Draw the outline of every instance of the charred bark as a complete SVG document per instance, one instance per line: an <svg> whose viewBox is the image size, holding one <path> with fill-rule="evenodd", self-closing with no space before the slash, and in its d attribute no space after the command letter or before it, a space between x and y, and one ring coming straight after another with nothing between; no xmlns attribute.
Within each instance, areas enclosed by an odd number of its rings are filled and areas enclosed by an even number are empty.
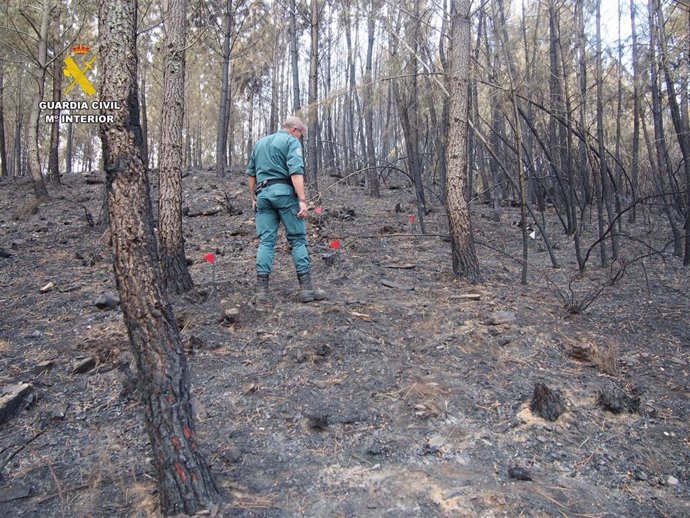
<svg viewBox="0 0 690 518"><path fill-rule="evenodd" d="M186 25L186 0L169 0L169 11L164 22L167 34L165 60L162 137L159 182L159 224L160 259L165 286L172 292L183 293L193 288L193 282L186 263L182 222L182 197L181 172L183 157L182 129L184 118L185 43Z"/></svg>
<svg viewBox="0 0 690 518"><path fill-rule="evenodd" d="M449 128L447 144L447 157L448 171L446 194L451 241L453 270L455 275L463 277L471 283L481 282L480 270L474 246L472 225L469 209L464 196L465 186L465 176L468 170L467 149L470 50L470 21L469 16L470 0L453 0L451 4L451 40L449 52L449 71L448 78L450 98L449 103Z"/></svg>
<svg viewBox="0 0 690 518"><path fill-rule="evenodd" d="M102 72L101 97L102 101L116 101L126 108L115 112L114 121L103 123L100 128L104 158L114 256L114 270L131 346L138 367L140 390L145 409L146 427L153 450L153 461L158 477L158 487L163 514L183 513L192 514L221 500L221 494L201 453L197 442L191 405L188 368L171 306L163 289L153 230L151 204L148 179L142 154L136 81L137 60L136 49L136 24L137 2L129 0L103 1L100 6L99 20Z"/></svg>

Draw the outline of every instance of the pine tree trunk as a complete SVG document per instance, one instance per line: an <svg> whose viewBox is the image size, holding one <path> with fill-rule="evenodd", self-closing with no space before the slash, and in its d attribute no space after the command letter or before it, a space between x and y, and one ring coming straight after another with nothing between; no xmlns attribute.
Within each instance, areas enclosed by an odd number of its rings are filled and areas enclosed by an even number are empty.
<svg viewBox="0 0 690 518"><path fill-rule="evenodd" d="M141 67L141 86L139 91L141 115L142 137L142 157L147 168L148 168L149 158L148 133L148 121L147 98L146 86L147 68L146 63Z"/></svg>
<svg viewBox="0 0 690 518"><path fill-rule="evenodd" d="M224 28L223 41L223 58L222 79L217 126L216 149L216 173L220 175L225 174L227 163L227 147L228 129L230 89L230 70L231 44L233 21L232 0L227 0Z"/></svg>
<svg viewBox="0 0 690 518"><path fill-rule="evenodd" d="M657 172L664 201L664 210L668 218L674 240L674 255L679 257L683 255L682 242L682 235L676 221L675 209L673 199L675 195L667 191L666 175L669 179L668 190L673 190L673 179L663 120L658 64L656 56L658 40L655 16L656 6L655 0L648 0L649 18L649 53L650 81L652 101L652 113L654 128L654 136L655 150L658 168Z"/></svg>
<svg viewBox="0 0 690 518"><path fill-rule="evenodd" d="M366 70L364 79L365 111L365 125L367 144L367 162L368 194L375 198L380 198L380 193L379 176L376 167L376 158L374 138L373 113L374 104L373 93L373 76L372 71L373 51L375 30L374 5L373 0L370 0L369 10L367 23L368 37L367 41Z"/></svg>
<svg viewBox="0 0 690 518"><path fill-rule="evenodd" d="M38 95L33 105L31 112L28 148L30 168L35 195L38 200L45 200L49 197L41 170L38 141L41 109L40 111L40 104L43 100L44 96L47 56L47 38L50 15L49 0L42 0L42 10L38 46L38 61L37 68L34 73L38 89Z"/></svg>
<svg viewBox="0 0 690 518"><path fill-rule="evenodd" d="M633 135L631 165L631 173L632 207L629 218L629 223L634 223L636 219L637 205L637 201L639 197L639 169L640 147L640 128L641 106L641 97L639 89L640 76L639 63L639 54L637 38L636 19L636 4L635 0L630 0L631 33L632 41L633 86Z"/></svg>
<svg viewBox="0 0 690 518"><path fill-rule="evenodd" d="M599 242L601 265L603 267L608 265L608 257L604 232L605 232L606 223L604 219L604 209L609 203L609 191L608 186L606 152L604 140L603 113L603 78L601 48L601 0L596 0L596 7L596 118L596 130L598 145L599 164L598 175L595 172L595 178L597 182L597 216L600 244Z"/></svg>
<svg viewBox="0 0 690 518"><path fill-rule="evenodd" d="M56 116L51 125L48 168L48 177L50 182L56 185L60 185L59 158L59 153L60 111L56 110L52 113ZM52 96L52 100L56 102L60 101L61 95L61 80L63 74L60 66L62 61L56 59L53 63L53 73Z"/></svg>
<svg viewBox="0 0 690 518"><path fill-rule="evenodd" d="M668 101L675 133L683 159L683 165L686 187L684 230L685 228L685 245L683 259L684 266L690 265L690 126L683 114L680 107L676 90L676 81L670 66L665 31L665 22L661 6L657 3L658 32L661 54L660 56L666 82L668 95ZM683 195L679 194L677 199L682 199ZM678 211L682 213L680 206Z"/></svg>
<svg viewBox="0 0 690 518"><path fill-rule="evenodd" d="M119 101L124 108L114 112L115 121L102 124L100 130L103 147L114 257L114 268L126 326L139 373L139 385L145 409L146 427L153 450L152 461L158 475L158 487L162 510L165 515L183 512L191 515L221 500L221 494L198 447L190 399L189 373L179 334L171 306L162 287L161 272L157 261L148 178L142 156L136 78L137 60L135 39L137 3L129 0L103 0L100 7L99 30L102 43L100 61L102 65L101 101Z"/></svg>
<svg viewBox="0 0 690 518"><path fill-rule="evenodd" d="M311 19L310 23L311 33L311 43L308 100L309 100L308 117L307 166L305 172L305 180L308 192L311 195L318 193L318 175L319 127L318 84L319 30L319 5L318 0L311 0Z"/></svg>
<svg viewBox="0 0 690 518"><path fill-rule="evenodd" d="M69 175L73 170L73 122L68 122L67 137L65 159L65 173Z"/></svg>
<svg viewBox="0 0 690 518"><path fill-rule="evenodd" d="M5 117L4 119L4 62L0 61L0 167L1 165L0 176L5 177L9 176L8 158L6 146Z"/></svg>
<svg viewBox="0 0 690 518"><path fill-rule="evenodd" d="M184 119L185 42L186 28L186 10L187 0L168 0L169 10L164 22L167 36L165 44L166 53L165 58L162 137L159 182L159 223L160 259L165 286L172 292L183 293L194 287L187 265L184 250L184 240L182 224L182 197L181 174L183 155L182 127Z"/></svg>
<svg viewBox="0 0 690 518"><path fill-rule="evenodd" d="M480 270L474 246L473 233L469 208L464 196L465 186L465 178L468 168L467 152L468 110L470 55L470 0L451 0L451 22L448 83L450 96L449 103L449 128L447 144L447 155L448 173L446 194L452 251L452 262L455 275L462 277L472 283L481 282Z"/></svg>
<svg viewBox="0 0 690 518"><path fill-rule="evenodd" d="M289 14L289 28L290 50L292 77L293 107L293 113L298 113L301 109L300 91L299 78L298 39L296 22L297 6L296 0L291 0Z"/></svg>

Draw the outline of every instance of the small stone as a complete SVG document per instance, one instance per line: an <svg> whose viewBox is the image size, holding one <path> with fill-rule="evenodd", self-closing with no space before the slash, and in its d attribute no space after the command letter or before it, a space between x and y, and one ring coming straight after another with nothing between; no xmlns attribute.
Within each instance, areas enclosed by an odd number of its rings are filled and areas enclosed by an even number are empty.
<svg viewBox="0 0 690 518"><path fill-rule="evenodd" d="M621 363L624 365L631 367L635 366L638 362L637 359L631 356L624 356L622 357L621 358Z"/></svg>
<svg viewBox="0 0 690 518"><path fill-rule="evenodd" d="M236 464L240 462L242 458L242 454L240 449L236 447L231 447L223 453L222 456L225 461L230 464Z"/></svg>
<svg viewBox="0 0 690 518"><path fill-rule="evenodd" d="M304 350L300 349L298 349L294 352L294 356L297 363L303 363L307 360L307 356Z"/></svg>
<svg viewBox="0 0 690 518"><path fill-rule="evenodd" d="M204 343L203 339L195 335L190 335L188 342L188 348L189 350L194 351L201 349L204 345Z"/></svg>
<svg viewBox="0 0 690 518"><path fill-rule="evenodd" d="M524 481L530 481L532 480L530 472L525 468L517 466L509 468L508 473L509 477L517 480Z"/></svg>
<svg viewBox="0 0 690 518"><path fill-rule="evenodd" d="M645 472L638 468L633 469L633 475L635 479L640 481L644 481L648 480L648 476Z"/></svg>
<svg viewBox="0 0 690 518"><path fill-rule="evenodd" d="M96 298L94 302L95 306L99 309L103 310L114 309L119 305L120 301L119 296L113 293L105 293Z"/></svg>
<svg viewBox="0 0 690 518"><path fill-rule="evenodd" d="M50 282L39 289L40 292L43 293L47 293L51 291L55 286L56 285L52 282Z"/></svg>
<svg viewBox="0 0 690 518"><path fill-rule="evenodd" d="M566 354L570 357L577 360L585 362L591 362L594 355L594 350L591 343L585 342L580 343L574 343L567 346L566 350Z"/></svg>
<svg viewBox="0 0 690 518"><path fill-rule="evenodd" d="M667 480L666 481L667 485L671 486L675 486L679 484L679 480L676 477L672 476L668 476Z"/></svg>
<svg viewBox="0 0 690 518"><path fill-rule="evenodd" d="M228 323L232 324L236 322L240 315L240 308L235 306L230 308L225 309L223 313L223 320Z"/></svg>
<svg viewBox="0 0 690 518"><path fill-rule="evenodd" d="M60 421L64 420L67 414L68 408L68 404L67 406L66 404L59 407L55 408L51 411L51 419L55 421Z"/></svg>
<svg viewBox="0 0 690 518"><path fill-rule="evenodd" d="M96 365L96 357L90 356L76 363L72 371L73 374L80 374L88 372L93 369Z"/></svg>
<svg viewBox="0 0 690 518"><path fill-rule="evenodd" d="M376 441L375 441L367 448L366 453L373 456L381 455L384 451L383 447L380 442Z"/></svg>
<svg viewBox="0 0 690 518"><path fill-rule="evenodd" d="M307 424L310 429L316 431L324 431L328 426L328 420L329 416L325 414L314 414L306 416Z"/></svg>
<svg viewBox="0 0 690 518"><path fill-rule="evenodd" d="M446 442L446 439L441 435L437 434L429 438L427 444L429 451L434 453L439 451L443 446Z"/></svg>
<svg viewBox="0 0 690 518"><path fill-rule="evenodd" d="M7 421L20 410L29 406L34 402L35 398L34 389L32 385L25 383L10 385L5 387L0 390L0 426Z"/></svg>
<svg viewBox="0 0 690 518"><path fill-rule="evenodd" d="M53 367L55 363L53 360L49 360L38 363L33 369L34 374L38 375L51 370Z"/></svg>
<svg viewBox="0 0 690 518"><path fill-rule="evenodd" d="M486 316L485 323L491 325L499 325L516 321L516 316L514 312L510 311L497 311L491 313Z"/></svg>
<svg viewBox="0 0 690 518"><path fill-rule="evenodd" d="M242 387L242 391L243 395L247 396L252 394L256 392L259 388L258 384L254 382L251 382L246 384Z"/></svg>

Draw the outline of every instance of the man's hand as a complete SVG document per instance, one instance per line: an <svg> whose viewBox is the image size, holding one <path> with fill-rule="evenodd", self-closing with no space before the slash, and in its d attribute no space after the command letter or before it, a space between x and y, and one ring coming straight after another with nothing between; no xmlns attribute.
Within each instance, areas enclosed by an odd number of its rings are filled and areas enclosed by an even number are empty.
<svg viewBox="0 0 690 518"><path fill-rule="evenodd" d="M299 204L299 209L300 209L297 215L299 219L300 218L303 219L307 218L308 214L308 209L307 202L305 201L300 201Z"/></svg>
<svg viewBox="0 0 690 518"><path fill-rule="evenodd" d="M257 206L256 199L253 199L252 202L252 210L255 214L257 211Z"/></svg>

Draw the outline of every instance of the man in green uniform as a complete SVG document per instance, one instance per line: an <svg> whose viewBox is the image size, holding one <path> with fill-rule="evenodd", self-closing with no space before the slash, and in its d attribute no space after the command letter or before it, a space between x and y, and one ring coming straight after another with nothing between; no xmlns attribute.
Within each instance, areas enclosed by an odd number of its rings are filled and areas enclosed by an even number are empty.
<svg viewBox="0 0 690 518"><path fill-rule="evenodd" d="M252 202L256 215L256 228L260 241L257 251L256 260L257 281L256 302L266 302L268 298L269 277L272 270L275 243L277 239L279 223L282 222L292 250L292 255L300 286L300 294L302 302L308 302L325 299L325 293L312 285L305 224L304 220L308 214L304 183L304 164L301 140L306 133L306 128L302 120L294 115L286 119L281 130L258 141L253 150L246 170Z"/></svg>

